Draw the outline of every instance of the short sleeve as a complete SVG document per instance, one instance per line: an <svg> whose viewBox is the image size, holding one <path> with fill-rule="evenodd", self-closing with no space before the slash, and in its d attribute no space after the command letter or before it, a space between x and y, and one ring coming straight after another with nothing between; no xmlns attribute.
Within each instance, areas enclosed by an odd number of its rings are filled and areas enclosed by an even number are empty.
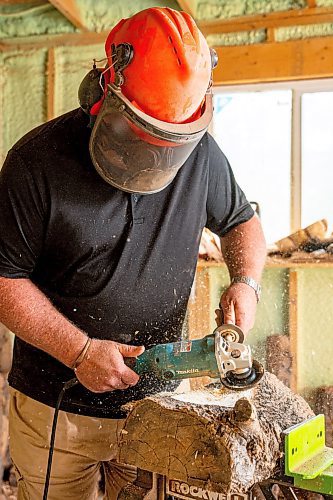
<svg viewBox="0 0 333 500"><path fill-rule="evenodd" d="M223 236L236 226L247 221L253 217L254 212L244 193L237 183L230 165L227 159L212 137L208 135L209 141L209 174L208 187L207 210L207 220L206 227L219 236Z"/></svg>
<svg viewBox="0 0 333 500"><path fill-rule="evenodd" d="M42 198L38 189L36 180L16 150L11 150L8 154L0 173L0 276L11 278L27 278L31 276L42 247L44 231L44 208Z"/></svg>

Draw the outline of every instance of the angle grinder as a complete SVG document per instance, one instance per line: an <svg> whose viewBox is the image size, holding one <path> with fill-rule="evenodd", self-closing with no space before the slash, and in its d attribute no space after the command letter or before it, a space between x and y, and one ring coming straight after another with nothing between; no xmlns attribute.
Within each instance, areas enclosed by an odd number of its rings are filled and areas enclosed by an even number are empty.
<svg viewBox="0 0 333 500"><path fill-rule="evenodd" d="M182 341L158 345L147 350L137 358L126 358L125 361L127 365L140 375L149 373L153 373L157 378L167 380L179 380L189 378L208 376L213 379L219 379L224 386L232 390L244 390L254 387L260 380L264 373L264 367L257 361L252 359L250 346L244 344L244 334L240 328L232 324L225 324L216 328L213 333L200 339Z"/></svg>

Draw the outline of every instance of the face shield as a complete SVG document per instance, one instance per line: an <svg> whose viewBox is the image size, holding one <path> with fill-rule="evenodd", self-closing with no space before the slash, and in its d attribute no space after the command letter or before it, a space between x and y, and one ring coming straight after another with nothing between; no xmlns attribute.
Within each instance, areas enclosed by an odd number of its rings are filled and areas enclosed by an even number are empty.
<svg viewBox="0 0 333 500"><path fill-rule="evenodd" d="M212 118L212 96L210 90L206 94L200 118L191 122L183 124L174 124L158 120L151 117L135 107L122 93L119 87L112 84L108 84L106 96L99 112L91 134L89 147L90 155L96 170L107 183L121 190L132 193L151 194L160 191L172 182L178 171L190 155L206 131Z"/></svg>

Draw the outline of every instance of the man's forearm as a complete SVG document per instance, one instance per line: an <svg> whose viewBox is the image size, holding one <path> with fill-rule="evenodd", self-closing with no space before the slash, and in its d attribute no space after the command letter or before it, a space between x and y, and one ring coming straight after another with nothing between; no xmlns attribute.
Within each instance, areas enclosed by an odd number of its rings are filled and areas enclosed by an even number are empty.
<svg viewBox="0 0 333 500"><path fill-rule="evenodd" d="M248 276L259 282L261 278L262 271L266 260L266 245L260 221L256 215L248 221L236 227L227 233L221 240L221 245L223 256L228 268L231 279L236 276Z"/></svg>
<svg viewBox="0 0 333 500"><path fill-rule="evenodd" d="M44 351L56 358L64 364L71 367L84 346L87 338L84 332L75 326L56 309L45 295L28 279L12 279L0 277L0 321L4 324L14 333L23 340Z"/></svg>

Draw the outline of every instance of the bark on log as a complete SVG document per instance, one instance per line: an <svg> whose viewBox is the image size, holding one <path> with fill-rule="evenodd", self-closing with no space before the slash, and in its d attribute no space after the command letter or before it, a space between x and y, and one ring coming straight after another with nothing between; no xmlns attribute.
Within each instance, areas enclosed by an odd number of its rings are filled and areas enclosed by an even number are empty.
<svg viewBox="0 0 333 500"><path fill-rule="evenodd" d="M282 431L313 416L313 412L307 403L299 396L294 394L272 374L266 372L263 378L256 388L240 392L230 391L215 384L196 391L180 394L160 394L137 402L127 407L128 413L120 442L120 452L119 461L167 476L168 478L188 482L198 487L223 493L245 493L254 484L272 477L281 454Z"/></svg>

